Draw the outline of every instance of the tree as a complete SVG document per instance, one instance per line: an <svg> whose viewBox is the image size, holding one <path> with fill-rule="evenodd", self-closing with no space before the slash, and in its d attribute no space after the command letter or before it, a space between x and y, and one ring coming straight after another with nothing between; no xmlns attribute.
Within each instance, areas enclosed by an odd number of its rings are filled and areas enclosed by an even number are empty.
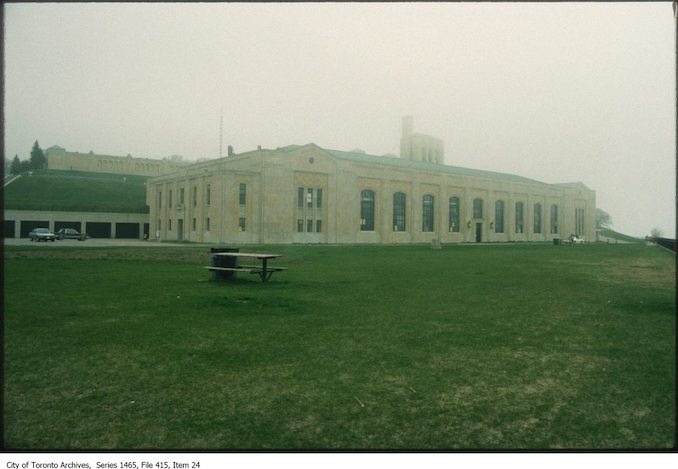
<svg viewBox="0 0 678 469"><path fill-rule="evenodd" d="M21 171L21 163L17 154L12 161L10 168L10 174L15 175L19 174Z"/></svg>
<svg viewBox="0 0 678 469"><path fill-rule="evenodd" d="M46 159L42 150L39 145L38 141L36 140L30 155L30 168L35 169L44 169L46 166Z"/></svg>
<svg viewBox="0 0 678 469"><path fill-rule="evenodd" d="M606 212L600 208L596 208L596 228L609 228L613 225L610 215Z"/></svg>
<svg viewBox="0 0 678 469"><path fill-rule="evenodd" d="M659 228L656 227L651 230L651 234L654 239L661 238L663 235L663 231Z"/></svg>

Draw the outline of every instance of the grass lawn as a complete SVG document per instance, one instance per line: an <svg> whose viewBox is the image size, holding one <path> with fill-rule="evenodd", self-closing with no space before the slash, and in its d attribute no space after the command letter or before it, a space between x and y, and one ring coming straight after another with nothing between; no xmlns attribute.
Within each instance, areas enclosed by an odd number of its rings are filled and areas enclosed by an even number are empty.
<svg viewBox="0 0 678 469"><path fill-rule="evenodd" d="M675 444L675 255L653 245L446 245L441 251L424 246L275 246L241 248L283 254L276 263L290 268L263 284L251 275L230 283L208 281L209 247L203 246L144 248L104 248L41 246L5 248L4 447L26 449L541 449L672 448Z"/></svg>

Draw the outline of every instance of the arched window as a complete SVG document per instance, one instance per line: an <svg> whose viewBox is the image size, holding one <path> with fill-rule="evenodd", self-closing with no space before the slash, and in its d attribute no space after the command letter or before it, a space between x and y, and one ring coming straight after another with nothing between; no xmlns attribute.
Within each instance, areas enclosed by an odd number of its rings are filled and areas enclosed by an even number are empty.
<svg viewBox="0 0 678 469"><path fill-rule="evenodd" d="M479 198L477 198L473 200L473 218L475 219L479 219L483 218L483 200Z"/></svg>
<svg viewBox="0 0 678 469"><path fill-rule="evenodd" d="M361 208L360 212L361 222L361 231L374 231L375 227L375 193L370 190L363 190L361 193Z"/></svg>
<svg viewBox="0 0 678 469"><path fill-rule="evenodd" d="M406 231L406 194L401 192L396 192L393 197L393 231Z"/></svg>
<svg viewBox="0 0 678 469"><path fill-rule="evenodd" d="M551 208L551 233L553 234L557 234L558 232L558 206L556 205L552 205Z"/></svg>
<svg viewBox="0 0 678 469"><path fill-rule="evenodd" d="M423 196L422 229L423 232L434 232L434 197L429 194Z"/></svg>
<svg viewBox="0 0 678 469"><path fill-rule="evenodd" d="M516 202L515 207L515 232L518 233L523 233L524 228L523 227L523 202Z"/></svg>
<svg viewBox="0 0 678 469"><path fill-rule="evenodd" d="M504 207L505 205L503 200L497 200L495 203L495 233L504 233Z"/></svg>
<svg viewBox="0 0 678 469"><path fill-rule="evenodd" d="M540 234L542 230L542 206L539 202L534 205L534 233Z"/></svg>
<svg viewBox="0 0 678 469"><path fill-rule="evenodd" d="M449 200L449 232L460 232L460 201L458 197L451 197Z"/></svg>

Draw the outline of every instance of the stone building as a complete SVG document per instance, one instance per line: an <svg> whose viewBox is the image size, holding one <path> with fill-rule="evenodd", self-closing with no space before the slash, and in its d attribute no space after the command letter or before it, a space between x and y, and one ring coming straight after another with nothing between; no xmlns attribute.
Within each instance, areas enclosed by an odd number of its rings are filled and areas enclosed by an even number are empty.
<svg viewBox="0 0 678 469"><path fill-rule="evenodd" d="M177 170L186 165L178 155L164 159L137 158L130 155L124 157L118 156L96 154L91 151L87 153L83 153L68 151L57 145L45 149L45 155L47 162L47 170L64 170L109 173L128 175L155 176L166 174Z"/></svg>
<svg viewBox="0 0 678 469"><path fill-rule="evenodd" d="M199 242L241 244L331 243L429 243L434 239L444 243L481 242L548 242L574 233L595 240L595 192L580 183L549 184L515 175L443 165L443 143L437 139L412 132L411 118L404 118L400 158L326 149L313 144L288 146L275 149L260 149L215 160L186 166L173 173L150 179L147 185L147 199L151 237L163 240L187 240Z"/></svg>

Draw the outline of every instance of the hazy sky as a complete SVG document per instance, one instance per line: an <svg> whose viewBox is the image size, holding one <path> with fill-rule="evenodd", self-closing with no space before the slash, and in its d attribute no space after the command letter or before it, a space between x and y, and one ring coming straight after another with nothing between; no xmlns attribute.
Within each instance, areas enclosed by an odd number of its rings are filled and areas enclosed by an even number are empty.
<svg viewBox="0 0 678 469"><path fill-rule="evenodd" d="M413 115L415 130L445 140L445 164L517 174L546 182L582 182L597 192L597 205L611 215L615 230L641 237L657 226L669 237L675 234L676 167L675 142L675 22L671 2L655 3L387 3L99 4L5 4L5 157L27 159L36 138L43 149L56 144L72 151L157 158L178 154L189 160L218 157L220 110L223 106L224 155L229 143L237 152L312 142L326 148L398 154L402 115Z"/></svg>

